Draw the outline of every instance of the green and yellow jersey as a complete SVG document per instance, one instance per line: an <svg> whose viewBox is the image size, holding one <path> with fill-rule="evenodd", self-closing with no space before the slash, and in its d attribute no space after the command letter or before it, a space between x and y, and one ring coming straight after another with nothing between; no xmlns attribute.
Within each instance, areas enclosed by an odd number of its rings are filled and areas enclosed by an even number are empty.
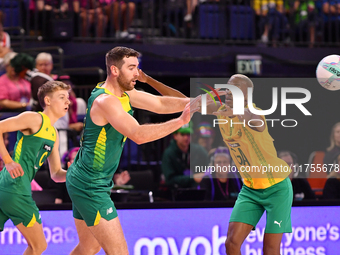
<svg viewBox="0 0 340 255"><path fill-rule="evenodd" d="M88 106L85 119L84 120L84 131L81 140L81 147L73 163L68 171L68 175L76 178L84 183L91 183L95 189L102 189L109 191L113 185L112 179L114 174L118 167L121 155L126 139L126 137L120 133L109 123L103 126L99 126L94 124L90 116L90 110L95 99L102 94L108 94L117 97L121 103L124 110L132 115L133 111L130 102L129 97L125 92L121 98L116 96L106 89L101 87L104 84L100 82L92 92L88 102Z"/></svg>
<svg viewBox="0 0 340 255"><path fill-rule="evenodd" d="M8 192L27 195L31 195L31 183L36 173L50 154L51 154L57 136L55 128L51 125L49 117L40 111L39 113L42 117L42 125L37 133L29 135L25 135L20 131L17 132L17 141L15 145L14 152L12 157L14 161L20 164L24 172L23 176L13 179L5 167L0 173L0 189Z"/></svg>
<svg viewBox="0 0 340 255"><path fill-rule="evenodd" d="M220 131L224 141L229 148L232 158L240 173L246 186L255 189L264 189L282 181L288 176L291 170L286 162L277 157L277 153L273 143L273 140L269 133L265 118L266 117L262 116L265 127L264 132L259 132L252 129L246 124L244 125L237 117L231 118L224 116L216 116L220 119L225 119L229 122L225 124L219 124ZM235 122L240 123L242 124L235 124ZM221 106L219 110L224 108Z"/></svg>

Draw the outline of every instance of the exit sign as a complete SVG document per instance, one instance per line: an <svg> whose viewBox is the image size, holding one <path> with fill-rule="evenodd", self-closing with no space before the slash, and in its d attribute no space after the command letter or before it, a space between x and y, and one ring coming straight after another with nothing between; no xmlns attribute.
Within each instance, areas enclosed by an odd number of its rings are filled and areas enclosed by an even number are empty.
<svg viewBox="0 0 340 255"><path fill-rule="evenodd" d="M248 74L255 75L261 75L262 73L262 57L259 55L236 55L236 73L250 75Z"/></svg>

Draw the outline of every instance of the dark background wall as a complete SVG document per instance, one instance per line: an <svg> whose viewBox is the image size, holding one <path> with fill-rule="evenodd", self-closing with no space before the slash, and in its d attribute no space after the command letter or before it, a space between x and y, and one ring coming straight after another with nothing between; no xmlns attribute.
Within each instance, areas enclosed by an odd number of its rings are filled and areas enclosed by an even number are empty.
<svg viewBox="0 0 340 255"><path fill-rule="evenodd" d="M313 77L315 73L315 69L318 62L327 55L336 54L336 48L313 48L313 49L298 47L275 48L267 47L214 45L159 45L151 44L103 43L97 44L93 43L59 42L38 42L31 43L26 43L27 48L32 47L55 46L57 45L64 49L65 57L65 67L79 67L98 66L105 69L105 53L112 48L120 45L133 48L139 51L143 54L142 59L142 68L150 74L160 76L165 76L212 77L229 76L235 72L235 58L237 54L258 54L262 56L263 60L263 76L268 77Z"/></svg>

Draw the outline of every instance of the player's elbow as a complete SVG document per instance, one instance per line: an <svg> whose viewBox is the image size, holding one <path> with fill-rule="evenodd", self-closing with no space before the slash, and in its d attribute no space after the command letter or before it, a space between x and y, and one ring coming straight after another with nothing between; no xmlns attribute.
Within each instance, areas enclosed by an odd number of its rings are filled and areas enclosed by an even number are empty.
<svg viewBox="0 0 340 255"><path fill-rule="evenodd" d="M140 145L146 143L145 139L138 135L134 135L133 137L129 137L130 139L138 145Z"/></svg>
<svg viewBox="0 0 340 255"><path fill-rule="evenodd" d="M51 179L56 183L61 183L66 181L67 180L62 180L62 179L56 176L51 176Z"/></svg>
<svg viewBox="0 0 340 255"><path fill-rule="evenodd" d="M59 183L65 182L66 180L66 174L59 174L59 170L58 172L52 172L51 174L51 178L54 182Z"/></svg>

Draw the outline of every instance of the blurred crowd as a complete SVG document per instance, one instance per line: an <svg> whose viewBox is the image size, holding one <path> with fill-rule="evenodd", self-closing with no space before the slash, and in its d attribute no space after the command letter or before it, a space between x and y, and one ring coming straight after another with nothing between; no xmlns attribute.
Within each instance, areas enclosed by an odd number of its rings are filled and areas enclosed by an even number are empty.
<svg viewBox="0 0 340 255"><path fill-rule="evenodd" d="M256 0L252 1L246 0L235 1L227 0L191 0L171 1L165 0L155 1L153 4L136 0L117 1L113 0L64 0L60 1L46 0L22 0L21 13L21 24L25 24L25 31L31 35L38 36L48 40L63 39L71 39L75 37L87 38L94 37L98 43L103 38L133 41L149 35L159 37L173 37L195 39L225 39L254 41L264 45L280 46L296 44L314 46L319 42L335 43L339 41L339 27L340 13L337 1L329 0Z"/></svg>

